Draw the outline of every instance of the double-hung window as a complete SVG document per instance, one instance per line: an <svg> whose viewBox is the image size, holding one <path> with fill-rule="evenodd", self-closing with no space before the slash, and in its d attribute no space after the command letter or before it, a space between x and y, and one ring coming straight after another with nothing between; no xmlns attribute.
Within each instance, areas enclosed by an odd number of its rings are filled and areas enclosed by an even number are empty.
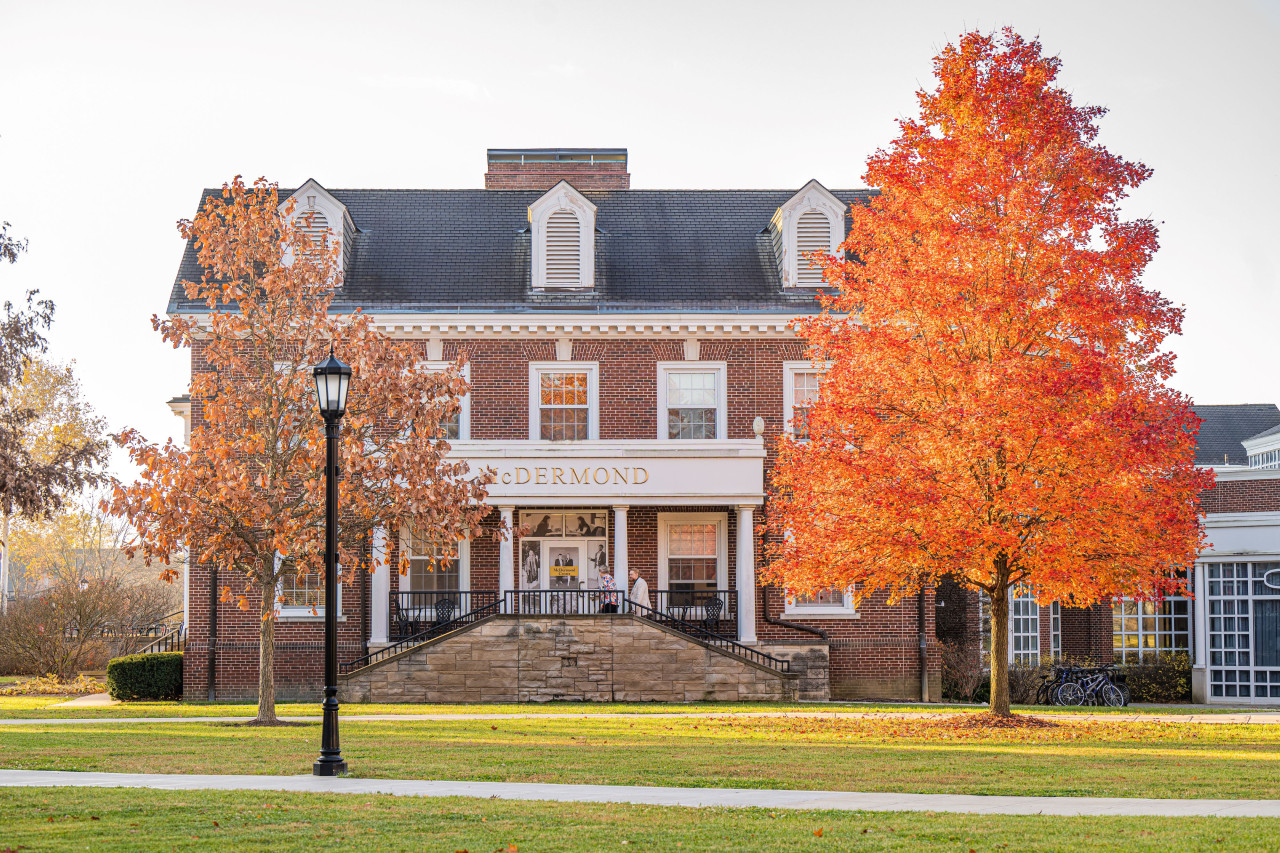
<svg viewBox="0 0 1280 853"><path fill-rule="evenodd" d="M441 419L442 437L450 441L470 439L470 393L460 398L460 409ZM452 366L452 362L433 361L419 363L419 368L430 371L440 371ZM464 379L470 382L470 363L464 365L461 372Z"/></svg>
<svg viewBox="0 0 1280 853"><path fill-rule="evenodd" d="M686 362L658 364L658 439L722 439L726 437L726 369L724 363Z"/></svg>
<svg viewBox="0 0 1280 853"><path fill-rule="evenodd" d="M820 380L823 371L809 362L784 362L784 427L798 440L807 440L809 436L809 413L817 398Z"/></svg>
<svg viewBox="0 0 1280 853"><path fill-rule="evenodd" d="M402 583L408 590L424 592L442 592L462 589L462 547L466 543L443 543L425 538L406 528L402 536L401 542L408 558L408 573Z"/></svg>
<svg viewBox="0 0 1280 853"><path fill-rule="evenodd" d="M785 615L801 618L810 617L858 617L853 605L853 598L850 590L834 587L830 587L810 594L787 593Z"/></svg>
<svg viewBox="0 0 1280 853"><path fill-rule="evenodd" d="M556 363L530 364L530 438L537 440L563 441L594 439L598 437L598 393L597 386L598 366L593 363Z"/></svg>
<svg viewBox="0 0 1280 853"><path fill-rule="evenodd" d="M688 604L705 600L706 593L727 589L727 516L722 513L659 513L659 593L668 590L672 604Z"/></svg>
<svg viewBox="0 0 1280 853"><path fill-rule="evenodd" d="M279 572L276 593L276 612L278 617L285 620L315 618L323 615L325 607L323 574L319 571L301 572L293 561L277 555L276 559ZM342 585L340 582L337 589L338 596L338 614L341 619L341 601Z"/></svg>

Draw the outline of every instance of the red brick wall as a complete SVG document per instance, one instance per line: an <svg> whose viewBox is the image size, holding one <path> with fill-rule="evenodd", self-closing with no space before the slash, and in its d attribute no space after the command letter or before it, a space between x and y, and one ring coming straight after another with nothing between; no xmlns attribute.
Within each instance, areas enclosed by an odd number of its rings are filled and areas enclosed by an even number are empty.
<svg viewBox="0 0 1280 853"><path fill-rule="evenodd" d="M1280 479L1253 479L1249 480L1219 480L1213 488L1201 494L1201 510L1205 513L1273 512L1280 511Z"/></svg>
<svg viewBox="0 0 1280 853"><path fill-rule="evenodd" d="M904 698L919 697L918 607L914 598L894 605L875 597L863 603L858 620L814 619L807 623L831 636L832 696L853 698L894 696ZM599 419L601 440L654 439L657 435L657 362L683 360L683 341L605 338L574 340L571 359L599 363ZM529 363L556 361L554 341L492 338L445 341L442 356L451 360L464 351L470 360L473 391L469 408L472 440L528 439ZM804 347L799 341L708 339L700 341L700 360L727 363L727 439L753 438L752 422L757 415L765 420L766 470L774 463L773 440L784 427L782 362L804 359ZM222 604L219 627L219 695L247 696L257 687L257 610L244 614ZM633 505L628 512L628 562L657 590L657 517L659 512L724 512L728 518L727 553L729 588L735 588L737 508L729 506L654 507ZM282 623L277 628L278 658L277 679L282 695L319 695L321 624ZM204 696L204 657L208 635L207 580L196 568L192 582L191 646L186 673L188 695ZM362 576L359 589L349 590L342 608L349 621L340 625L340 659L348 660L363 654L369 619L369 582ZM497 590L499 543L487 535L471 542L471 588ZM814 635L765 622L763 590L757 590L757 635L767 642L812 642ZM940 672L940 658L934 636L933 597L929 596L925 629L931 675ZM768 612L775 617L782 613L781 596L771 595ZM609 513L610 559L613 566L612 508L602 508ZM491 531L499 523L496 509L485 522ZM203 365L198 347L193 352L193 370ZM193 404L193 425L199 425L201 408ZM398 537L392 535L392 558L398 558ZM757 540L756 566L760 571L762 548ZM400 576L392 573L392 592L399 588ZM426 341L417 343L426 359ZM519 541L513 544L518 564Z"/></svg>
<svg viewBox="0 0 1280 853"><path fill-rule="evenodd" d="M564 179L580 191L601 190L629 190L629 176L626 161L608 161L595 163L566 161L560 162L517 163L513 162L490 162L485 177L485 190L548 190Z"/></svg>

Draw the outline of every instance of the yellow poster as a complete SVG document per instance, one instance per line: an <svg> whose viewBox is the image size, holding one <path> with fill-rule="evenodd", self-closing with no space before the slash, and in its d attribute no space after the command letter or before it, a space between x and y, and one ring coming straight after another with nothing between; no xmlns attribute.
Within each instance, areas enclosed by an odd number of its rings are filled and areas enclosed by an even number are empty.
<svg viewBox="0 0 1280 853"><path fill-rule="evenodd" d="M550 577L576 577L578 573L576 565L552 565L550 568Z"/></svg>

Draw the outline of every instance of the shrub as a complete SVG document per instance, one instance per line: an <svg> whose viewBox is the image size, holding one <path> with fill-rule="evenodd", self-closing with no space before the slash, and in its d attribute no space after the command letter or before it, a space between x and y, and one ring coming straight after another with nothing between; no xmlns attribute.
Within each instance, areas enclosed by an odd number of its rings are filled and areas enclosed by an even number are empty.
<svg viewBox="0 0 1280 853"><path fill-rule="evenodd" d="M119 700L163 700L180 698L182 691L182 652L166 652L162 653L129 655L111 660L107 667L107 689L112 698Z"/></svg>
<svg viewBox="0 0 1280 853"><path fill-rule="evenodd" d="M942 695L945 700L968 702L983 701L976 698L987 676L981 663L980 655L976 647L957 642L948 642L941 642Z"/></svg>
<svg viewBox="0 0 1280 853"><path fill-rule="evenodd" d="M1041 674L1048 671L1037 665L1032 665L1024 663L1010 663L1008 669L1010 703L1025 705L1034 703L1037 690L1041 683Z"/></svg>
<svg viewBox="0 0 1280 853"><path fill-rule="evenodd" d="M1124 675L1131 694L1131 701L1158 703L1185 703L1191 701L1191 660L1188 654L1179 652L1145 657L1138 661L1123 665L1120 670Z"/></svg>
<svg viewBox="0 0 1280 853"><path fill-rule="evenodd" d="M44 676L29 678L0 688L0 696L81 695L100 693L103 685L97 679L82 675L71 681L62 680L52 673Z"/></svg>

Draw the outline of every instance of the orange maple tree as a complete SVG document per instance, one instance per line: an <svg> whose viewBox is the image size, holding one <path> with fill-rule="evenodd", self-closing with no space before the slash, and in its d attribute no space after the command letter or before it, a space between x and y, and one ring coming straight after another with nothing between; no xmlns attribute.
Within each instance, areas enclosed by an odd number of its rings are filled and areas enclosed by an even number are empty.
<svg viewBox="0 0 1280 853"><path fill-rule="evenodd" d="M996 34L969 32L934 58L935 90L918 92L919 117L901 121L899 138L870 158L864 180L880 191L866 206L854 205L843 257L825 258L825 277L835 287L819 314L797 322L816 364L826 367L805 442L781 438L768 520L773 561L764 574L798 592L853 587L857 599L884 590L892 601L929 587L945 576L991 597L991 713L1009 714L1007 659L1010 589L1026 584L1040 600L1083 606L1123 594L1149 600L1184 591L1176 570L1190 566L1203 540L1197 498L1213 478L1193 466L1197 421L1184 396L1166 387L1174 363L1162 342L1180 329L1182 310L1139 283L1157 245L1157 230L1149 219L1123 220L1118 203L1151 172L1104 149L1096 139L1104 108L1077 105L1055 82L1061 62L1008 29Z"/></svg>
<svg viewBox="0 0 1280 853"><path fill-rule="evenodd" d="M367 316L329 314L341 275L337 241L308 237L309 217L295 217L291 202L281 206L276 185L261 178L250 188L239 177L208 198L196 218L178 223L182 236L193 241L204 273L200 280L182 282L189 299L203 301L208 313L153 318L153 324L170 344L194 349L191 404L202 413L186 449L169 442L160 447L130 429L116 437L142 471L134 484L117 483L104 508L130 522L137 534L126 550L163 563L166 578L176 576L169 559L186 546L192 563L220 570L222 600L236 599L243 610L257 605L261 616L258 722L275 722L273 656L279 585L287 572L323 576L325 442L310 369L333 349L353 370L346 415L341 422L339 504L341 581L352 582L359 567L373 568L364 557L373 529L411 526L424 540L451 543L479 532L490 471L471 473L465 463L447 458L444 422L458 412L468 386L461 374L462 360L438 372L420 369L421 352L380 332Z"/></svg>

